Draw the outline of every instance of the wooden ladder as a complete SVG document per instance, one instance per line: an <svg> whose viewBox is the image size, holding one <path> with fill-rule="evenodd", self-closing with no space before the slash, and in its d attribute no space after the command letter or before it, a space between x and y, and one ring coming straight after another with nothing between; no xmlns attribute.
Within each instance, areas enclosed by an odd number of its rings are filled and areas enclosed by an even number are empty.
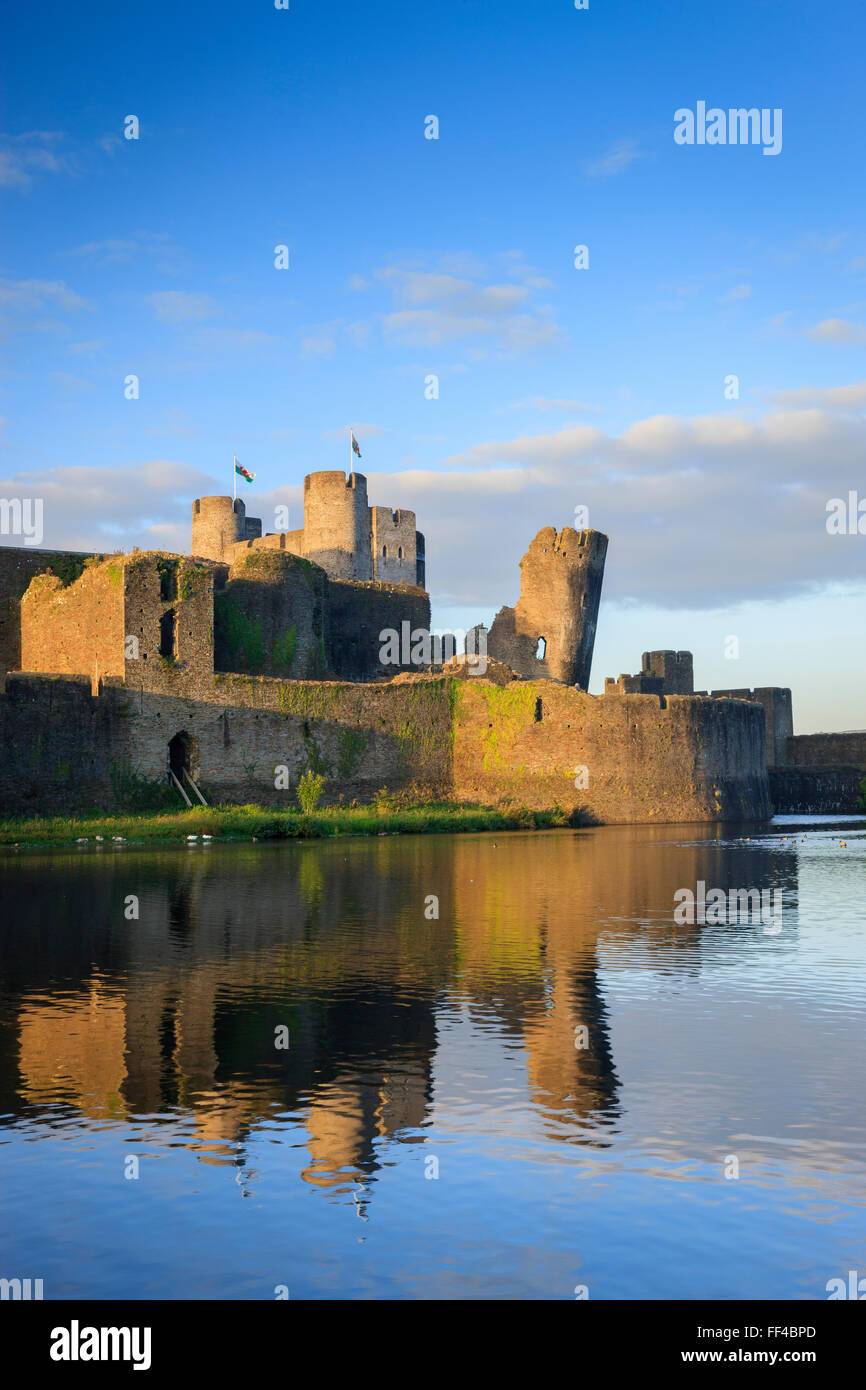
<svg viewBox="0 0 866 1390"><path fill-rule="evenodd" d="M186 768L184 768L184 777L189 785L195 793L199 801L203 806L207 806L207 803L203 795Z"/></svg>
<svg viewBox="0 0 866 1390"><path fill-rule="evenodd" d="M192 803L178 778L170 768L169 773L169 780L176 786L188 808L192 809Z"/></svg>

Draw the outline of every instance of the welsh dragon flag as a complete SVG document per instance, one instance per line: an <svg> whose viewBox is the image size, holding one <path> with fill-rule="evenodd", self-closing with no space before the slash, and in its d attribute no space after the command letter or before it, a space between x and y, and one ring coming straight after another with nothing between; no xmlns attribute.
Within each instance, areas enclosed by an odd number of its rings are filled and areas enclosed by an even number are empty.
<svg viewBox="0 0 866 1390"><path fill-rule="evenodd" d="M246 480L247 482L252 483L255 478L255 474L249 471L235 460L235 472Z"/></svg>
<svg viewBox="0 0 866 1390"><path fill-rule="evenodd" d="M354 454L359 458L361 458L361 452L357 441L352 430L351 432L351 443Z"/></svg>

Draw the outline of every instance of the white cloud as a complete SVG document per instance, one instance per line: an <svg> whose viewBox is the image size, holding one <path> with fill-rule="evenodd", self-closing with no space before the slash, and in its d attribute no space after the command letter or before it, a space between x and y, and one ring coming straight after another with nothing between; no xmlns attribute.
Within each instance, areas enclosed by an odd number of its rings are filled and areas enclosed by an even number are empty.
<svg viewBox="0 0 866 1390"><path fill-rule="evenodd" d="M223 489L224 483L180 461L153 460L142 463L103 468L80 466L63 466L23 471L0 481L0 496L43 499L44 507L44 547L80 550L90 553L139 546L143 548L167 548L181 552L189 551L191 502L196 496L211 495Z"/></svg>
<svg viewBox="0 0 866 1390"><path fill-rule="evenodd" d="M607 597L672 607L707 607L748 598L778 598L834 582L863 583L863 554L858 538L828 536L825 505L831 497L844 497L860 483L866 442L866 421L812 409L771 412L755 421L727 415L700 417L653 417L638 421L617 437L581 424L548 433L480 443L442 461L441 469L413 470L371 479L371 492L381 492L385 501L414 510L427 540L428 570L434 596L447 589L451 601L486 609L513 602L519 591L518 562L540 526L573 524L575 506L589 506L591 525L611 536L605 591Z"/></svg>
<svg viewBox="0 0 866 1390"><path fill-rule="evenodd" d="M477 355L482 357L491 345L506 354L516 354L556 345L563 337L549 306L533 304L531 284L480 283L476 280L438 271L424 271L393 266L377 271L377 279L392 291L395 308L381 318L385 340L401 346L439 346L453 341L470 340ZM516 273L529 272L529 279L538 279L530 267L518 267Z"/></svg>
<svg viewBox="0 0 866 1390"><path fill-rule="evenodd" d="M820 322L807 330L809 336L820 341L840 343L861 343L866 341L866 329L861 326L840 318L830 318Z"/></svg>
<svg viewBox="0 0 866 1390"><path fill-rule="evenodd" d="M772 398L775 404L783 407L802 408L813 406L829 410L857 410L866 406L866 381L849 385L829 388L820 388L808 386L775 392Z"/></svg>
<svg viewBox="0 0 866 1390"><path fill-rule="evenodd" d="M519 409L534 410L542 412L559 411L572 411L585 412L591 409L589 405L569 399L551 398L540 396L535 396L523 401L512 404L508 409Z"/></svg>
<svg viewBox="0 0 866 1390"><path fill-rule="evenodd" d="M16 135L0 134L0 186L23 189L31 185L35 175L46 173L72 172L71 157L61 148L64 137L63 132L45 131L33 131Z"/></svg>
<svg viewBox="0 0 866 1390"><path fill-rule="evenodd" d="M724 414L694 417L658 416L637 420L619 436L582 424L542 433L479 442L430 469L407 464L395 474L368 473L370 503L412 509L427 539L428 573L433 595L484 612L515 600L519 592L519 561L540 526L573 524L576 506L588 506L590 525L610 536L604 599L688 609L710 608L747 599L780 599L833 584L863 585L863 537L828 535L826 502L862 487L866 419L836 409L864 390L862 385L827 389L826 407L773 409L754 419ZM46 545L94 551L113 545L153 545L174 534L178 549L189 547L189 508L193 497L226 491L227 484L183 463L162 459L115 468L62 467L30 471L0 482L0 495L44 498ZM263 495L246 495L250 514L261 515L271 529L269 505L287 500L300 526L300 488L284 486ZM360 444L385 432L384 426L368 422L354 424ZM347 425L326 434L346 443Z"/></svg>
<svg viewBox="0 0 866 1390"><path fill-rule="evenodd" d="M636 139L621 139L610 147L601 157L584 165L584 173L590 177L611 177L622 173L634 162L644 157Z"/></svg>
<svg viewBox="0 0 866 1390"><path fill-rule="evenodd" d="M724 295L720 297L720 303L726 304L741 301L750 298L752 294L752 288L749 284L743 283L734 286Z"/></svg>
<svg viewBox="0 0 866 1390"><path fill-rule="evenodd" d="M302 339L301 349L305 356L330 356L335 351L335 341L329 334L321 334L316 336L309 336Z"/></svg>
<svg viewBox="0 0 866 1390"><path fill-rule="evenodd" d="M46 281L32 279L19 281L0 280L0 306L20 310L29 310L60 309L66 311L91 310L94 306L72 290L62 281Z"/></svg>
<svg viewBox="0 0 866 1390"><path fill-rule="evenodd" d="M324 440L344 440L348 443L349 431L351 427L354 431L355 436L360 445L363 441L362 436L367 439L385 436L391 432L387 428L373 423L355 422L350 424L348 423L340 427L324 431L320 437Z"/></svg>
<svg viewBox="0 0 866 1390"><path fill-rule="evenodd" d="M198 294L172 290L152 293L146 297L160 321L174 323L197 322L213 316L217 311L217 307L211 297L205 294Z"/></svg>

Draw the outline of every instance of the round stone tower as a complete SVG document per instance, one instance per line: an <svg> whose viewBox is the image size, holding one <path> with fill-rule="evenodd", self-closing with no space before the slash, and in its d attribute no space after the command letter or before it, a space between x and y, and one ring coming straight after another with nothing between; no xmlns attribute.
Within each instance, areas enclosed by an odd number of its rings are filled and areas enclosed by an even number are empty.
<svg viewBox="0 0 866 1390"><path fill-rule="evenodd" d="M191 555L212 560L229 562L232 557L229 547L246 538L245 504L242 500L225 496L196 498L192 505L192 532Z"/></svg>
<svg viewBox="0 0 866 1390"><path fill-rule="evenodd" d="M360 581L372 579L371 521L367 498L367 481L364 475L352 472L347 476L341 471L321 471L306 475L304 482L304 556L323 567L331 578Z"/></svg>

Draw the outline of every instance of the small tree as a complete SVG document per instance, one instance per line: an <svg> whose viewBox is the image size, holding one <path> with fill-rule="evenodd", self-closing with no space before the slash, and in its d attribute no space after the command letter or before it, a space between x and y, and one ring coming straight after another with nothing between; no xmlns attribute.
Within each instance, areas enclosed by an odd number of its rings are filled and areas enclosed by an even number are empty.
<svg viewBox="0 0 866 1390"><path fill-rule="evenodd" d="M305 814L312 814L316 809L324 789L324 777L308 769L300 778L297 790L297 798L301 811Z"/></svg>

